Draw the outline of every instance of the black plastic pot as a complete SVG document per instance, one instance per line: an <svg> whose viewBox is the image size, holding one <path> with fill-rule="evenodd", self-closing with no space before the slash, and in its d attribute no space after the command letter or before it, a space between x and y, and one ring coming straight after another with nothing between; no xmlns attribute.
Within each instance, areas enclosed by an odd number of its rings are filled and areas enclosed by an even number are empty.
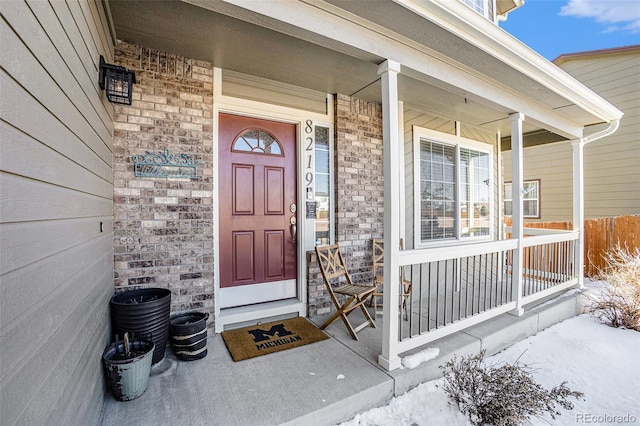
<svg viewBox="0 0 640 426"><path fill-rule="evenodd" d="M155 345L152 362L156 364L163 359L169 335L170 308L171 302L171 291L163 288L148 288L117 293L112 297L110 302L113 331L114 335L123 336L125 332L133 333L137 337L151 340Z"/></svg>
<svg viewBox="0 0 640 426"><path fill-rule="evenodd" d="M195 312L180 314L170 320L171 342L177 358L183 360L188 361L200 359L207 355L207 336L206 321L208 317L208 313Z"/></svg>

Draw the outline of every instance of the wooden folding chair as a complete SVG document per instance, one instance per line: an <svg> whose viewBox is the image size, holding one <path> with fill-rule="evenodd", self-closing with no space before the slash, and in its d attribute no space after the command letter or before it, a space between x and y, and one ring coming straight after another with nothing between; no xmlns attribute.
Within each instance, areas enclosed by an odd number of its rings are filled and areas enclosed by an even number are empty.
<svg viewBox="0 0 640 426"><path fill-rule="evenodd" d="M372 239L373 283L376 289L372 296L370 305L374 307L374 317L382 313L383 312L378 310L378 298L383 296L382 288L384 283L384 277L383 273L384 263L384 239ZM400 282L401 286L402 305L401 306L404 312L404 317L405 321L408 320L408 313L407 302L411 294L412 284L411 280L406 278L404 268L404 266L401 270ZM400 250L403 250L403 241L401 238L400 243Z"/></svg>
<svg viewBox="0 0 640 426"><path fill-rule="evenodd" d="M374 321L364 305L368 299L375 290L374 286L353 285L338 244L334 244L315 248L316 253L325 285L337 310L319 329L324 329L340 317L354 340L359 340L356 333L368 325L376 329ZM349 321L348 315L359 307L361 309L366 319L364 323L354 328ZM336 295L343 295L349 298L341 305Z"/></svg>
<svg viewBox="0 0 640 426"><path fill-rule="evenodd" d="M372 239L372 262L373 284L376 289L372 295L370 304L373 308L374 316L382 315L382 311L378 310L379 302L378 304L379 298L383 297L382 289L384 281L383 271L384 267L384 247L382 239Z"/></svg>

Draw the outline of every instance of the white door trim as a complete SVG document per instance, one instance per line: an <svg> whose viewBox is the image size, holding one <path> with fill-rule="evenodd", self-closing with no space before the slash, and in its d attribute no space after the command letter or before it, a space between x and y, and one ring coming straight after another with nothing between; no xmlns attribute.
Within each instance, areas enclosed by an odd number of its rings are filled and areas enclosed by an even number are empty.
<svg viewBox="0 0 640 426"><path fill-rule="evenodd" d="M303 204L305 200L304 187L304 177L303 158L304 150L300 149L302 137L303 124L307 120L318 122L333 124L333 95L327 95L327 115L259 102L222 95L222 68L213 68L214 79L212 148L214 185L213 196L213 205L214 253L220 253L219 228L219 186L216 181L219 168L218 153L219 113L227 113L297 125L297 187L298 213L298 243L297 298L295 293L292 298L236 308L226 308L220 284L220 272L217 254L214 263L214 304L215 330L218 334L224 330L225 325L274 316L296 313L300 316L306 316L307 287L306 278L306 252L314 247L313 237L310 241L302 237L308 235L306 221L301 217L304 213Z"/></svg>
<svg viewBox="0 0 640 426"><path fill-rule="evenodd" d="M261 283L257 284L251 284L251 292L246 291L246 286L237 286L222 288L220 290L220 301L221 309L259 303L269 302L292 298L296 298L296 280L285 280L281 281Z"/></svg>

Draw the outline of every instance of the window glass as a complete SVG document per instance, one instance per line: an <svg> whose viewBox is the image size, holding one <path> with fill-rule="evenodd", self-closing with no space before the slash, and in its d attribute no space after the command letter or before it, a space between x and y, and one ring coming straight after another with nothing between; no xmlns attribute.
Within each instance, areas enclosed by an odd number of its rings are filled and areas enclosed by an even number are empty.
<svg viewBox="0 0 640 426"><path fill-rule="evenodd" d="M328 150L322 149L318 149L317 146L315 151L316 171L318 173L324 173L329 174L329 154Z"/></svg>
<svg viewBox="0 0 640 426"><path fill-rule="evenodd" d="M248 152L260 154L265 154L282 156L283 154L282 149L278 141L270 133L260 130L251 129L245 132L237 138L232 147L232 151L241 152Z"/></svg>
<svg viewBox="0 0 640 426"><path fill-rule="evenodd" d="M455 146L448 145L428 140L420 140L420 187L421 215L420 224L422 241L449 238L455 238L456 217L455 212L456 197L455 184Z"/></svg>
<svg viewBox="0 0 640 426"><path fill-rule="evenodd" d="M462 2L478 13L483 16L486 16L486 13L485 0L461 0Z"/></svg>
<svg viewBox="0 0 640 426"><path fill-rule="evenodd" d="M240 138L245 142L247 146L252 147L258 147L259 145L259 131L257 130L252 130L245 132Z"/></svg>
<svg viewBox="0 0 640 426"><path fill-rule="evenodd" d="M265 153L277 155L281 155L282 153L281 149L278 142L276 140L271 134L264 132L260 132L260 148L262 148Z"/></svg>
<svg viewBox="0 0 640 426"><path fill-rule="evenodd" d="M322 174L318 173L316 179L316 185L315 189L316 197L328 197L330 193L330 187L329 174Z"/></svg>
<svg viewBox="0 0 640 426"><path fill-rule="evenodd" d="M507 200L507 199L511 201L512 199L512 184L510 183L505 183L504 188L504 199Z"/></svg>
<svg viewBox="0 0 640 426"><path fill-rule="evenodd" d="M330 136L328 127L324 127L316 126L315 129L315 142L316 146L323 148L328 151L329 147L329 142Z"/></svg>
<svg viewBox="0 0 640 426"><path fill-rule="evenodd" d="M540 180L528 180L523 182L523 218L540 218ZM513 190L511 181L504 184L504 215L513 215Z"/></svg>
<svg viewBox="0 0 640 426"><path fill-rule="evenodd" d="M333 208L334 202L331 186L333 171L331 157L332 153L330 141L331 140L330 127L317 125L314 128L314 141L315 185L314 189L315 193L316 210L315 231L315 241L316 245L324 245L333 243L333 217L331 213Z"/></svg>
<svg viewBox="0 0 640 426"><path fill-rule="evenodd" d="M537 217L537 203L536 201L528 200L524 200L523 203L523 216L526 217Z"/></svg>
<svg viewBox="0 0 640 426"><path fill-rule="evenodd" d="M439 137L420 137L420 129L416 138L419 186L417 219L418 237L423 244L439 240L482 237L490 236L491 226L492 173L491 166L491 149L474 148L470 146L481 145L465 139L448 135L441 142ZM422 129L425 134L434 132Z"/></svg>
<svg viewBox="0 0 640 426"><path fill-rule="evenodd" d="M464 237L485 235L489 235L490 182L489 153L465 148L460 148L460 161L461 167L460 182L462 198L461 203L461 236Z"/></svg>
<svg viewBox="0 0 640 426"><path fill-rule="evenodd" d="M252 151L252 147L248 141L243 137L236 139L233 148L234 151L241 151L250 152Z"/></svg>

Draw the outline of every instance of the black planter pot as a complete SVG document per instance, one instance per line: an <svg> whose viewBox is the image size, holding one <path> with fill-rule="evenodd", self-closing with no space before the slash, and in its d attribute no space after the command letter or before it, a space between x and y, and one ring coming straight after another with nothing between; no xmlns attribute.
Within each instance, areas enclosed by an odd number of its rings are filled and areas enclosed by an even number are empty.
<svg viewBox="0 0 640 426"><path fill-rule="evenodd" d="M176 357L182 360L188 361L200 359L207 355L207 347L206 349L207 338L206 321L208 317L208 313L193 312L191 313L179 314L170 320L171 341Z"/></svg>
<svg viewBox="0 0 640 426"><path fill-rule="evenodd" d="M171 290L160 288L147 288L115 294L110 302L113 331L115 335L123 336L125 332L132 333L139 338L144 338L152 341L155 345L152 362L155 364L163 359L169 335L169 330L171 295Z"/></svg>

